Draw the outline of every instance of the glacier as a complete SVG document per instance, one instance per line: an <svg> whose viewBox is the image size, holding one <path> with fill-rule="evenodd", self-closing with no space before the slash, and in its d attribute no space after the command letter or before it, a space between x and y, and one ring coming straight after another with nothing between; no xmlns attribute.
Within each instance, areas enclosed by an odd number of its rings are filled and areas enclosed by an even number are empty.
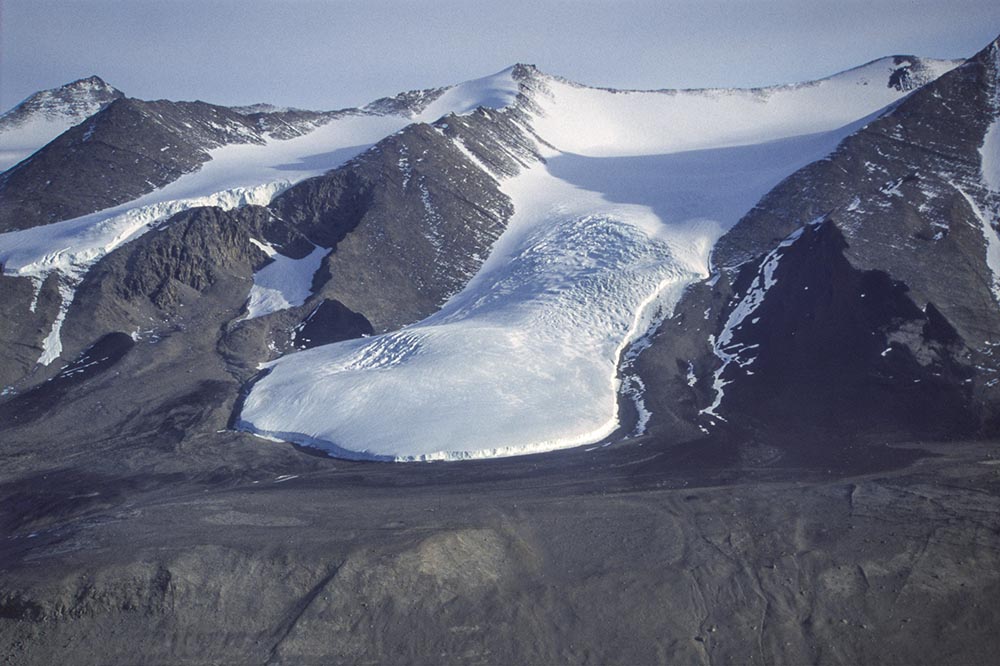
<svg viewBox="0 0 1000 666"><path fill-rule="evenodd" d="M544 88L532 98L532 124L544 162L500 182L514 205L514 216L478 273L433 316L395 332L313 348L269 362L243 404L240 427L265 437L316 447L345 458L404 461L454 460L527 454L593 443L618 429L619 361L624 350L670 312L687 286L709 276L712 244L779 181L799 168L830 153L842 139L902 97L902 92L871 84L887 64L881 61L820 82L767 90L626 92L589 88L543 75Z"/></svg>

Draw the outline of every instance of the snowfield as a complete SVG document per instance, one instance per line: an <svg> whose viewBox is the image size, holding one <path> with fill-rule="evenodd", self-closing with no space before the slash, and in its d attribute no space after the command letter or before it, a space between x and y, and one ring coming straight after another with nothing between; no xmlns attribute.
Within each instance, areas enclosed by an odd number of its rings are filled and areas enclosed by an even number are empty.
<svg viewBox="0 0 1000 666"><path fill-rule="evenodd" d="M38 117L22 124L13 131L3 132L0 136L0 172L6 170L25 159L58 136L85 118L64 117L54 118Z"/></svg>
<svg viewBox="0 0 1000 666"><path fill-rule="evenodd" d="M597 442L618 429L619 361L624 350L672 310L687 285L710 276L709 257L714 242L779 181L799 168L830 153L840 140L902 94L885 86L884 61L819 83L761 91L717 91L625 93L586 88L548 77L532 126L542 139L560 150L542 150L546 161L500 183L514 203L515 214L479 273L432 317L392 333L314 348L272 361L245 401L241 427L263 436L318 447L341 457L402 461L486 458L539 452Z"/></svg>
<svg viewBox="0 0 1000 666"><path fill-rule="evenodd" d="M561 151L597 157L632 155L669 154L726 147L754 145L777 139L826 131L848 124L897 101L907 94L886 85L896 66L892 57L878 60L819 81L755 89L721 89L666 91L612 91L587 87L552 77L546 82L552 94L536 99L543 111L533 125L538 134ZM934 79L957 66L959 61L921 60Z"/></svg>

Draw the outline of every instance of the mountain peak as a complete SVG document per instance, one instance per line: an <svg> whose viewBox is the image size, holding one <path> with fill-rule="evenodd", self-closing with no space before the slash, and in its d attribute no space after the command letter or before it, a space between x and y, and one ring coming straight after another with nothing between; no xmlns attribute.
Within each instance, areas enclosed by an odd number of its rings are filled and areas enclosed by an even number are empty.
<svg viewBox="0 0 1000 666"><path fill-rule="evenodd" d="M8 111L0 115L0 136L4 144L4 150L0 154L0 170L5 170L66 130L101 110L114 101L126 95L94 74L51 89L36 92Z"/></svg>
<svg viewBox="0 0 1000 666"><path fill-rule="evenodd" d="M23 119L33 115L41 114L49 118L67 116L82 119L96 112L115 99L124 97L124 93L115 88L96 75L91 75L54 88L34 93L12 109L0 116L0 120L8 120L15 117Z"/></svg>
<svg viewBox="0 0 1000 666"><path fill-rule="evenodd" d="M96 89L117 91L117 89L110 85L100 77L96 75L92 75L75 80L60 87L62 89Z"/></svg>
<svg viewBox="0 0 1000 666"><path fill-rule="evenodd" d="M515 80L530 78L543 74L542 73L535 64L517 63L509 68L512 76Z"/></svg>

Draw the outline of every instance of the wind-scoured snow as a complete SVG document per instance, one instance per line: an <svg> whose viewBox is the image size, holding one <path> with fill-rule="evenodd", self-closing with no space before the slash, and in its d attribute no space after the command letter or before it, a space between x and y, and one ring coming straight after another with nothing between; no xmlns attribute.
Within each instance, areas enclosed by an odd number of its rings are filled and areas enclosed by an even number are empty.
<svg viewBox="0 0 1000 666"><path fill-rule="evenodd" d="M251 242L261 248L273 261L254 274L254 282L248 298L246 319L251 319L292 307L302 305L311 294L313 276L320 266L323 259L329 252L327 248L315 247L309 255L300 259L293 259L283 255L268 244L252 239Z"/></svg>
<svg viewBox="0 0 1000 666"><path fill-rule="evenodd" d="M515 215L476 276L435 315L394 333L318 347L275 360L247 397L241 416L243 427L264 436L318 447L344 457L396 460L466 459L531 453L595 442L618 428L619 362L625 349L671 311L687 285L709 276L709 252L716 239L786 175L834 150L838 142L903 94L886 86L888 72L870 87L861 82L864 74L766 91L627 93L585 88L545 76L546 91L534 98L532 129L559 150L541 149L546 161L500 184L514 203ZM627 385L637 408L640 431L648 417L641 402L641 387ZM773 283L773 266L767 265L761 289Z"/></svg>

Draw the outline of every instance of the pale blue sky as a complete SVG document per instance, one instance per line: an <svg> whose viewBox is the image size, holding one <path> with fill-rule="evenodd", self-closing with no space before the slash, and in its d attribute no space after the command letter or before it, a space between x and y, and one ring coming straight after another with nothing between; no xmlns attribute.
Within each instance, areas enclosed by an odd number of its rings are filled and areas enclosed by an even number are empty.
<svg viewBox="0 0 1000 666"><path fill-rule="evenodd" d="M544 71L594 85L637 88L750 86L817 78L887 55L902 53L949 58L970 56L1000 34L1000 3L995 0L879 0L830 2L817 0L560 0L464 0L340 0L323 2L312 0L0 0L0 110L9 108L34 91L95 73L135 98L202 99L227 105L261 101L311 108L337 108L356 105L403 90L444 85L492 73L518 61L536 64Z"/></svg>

